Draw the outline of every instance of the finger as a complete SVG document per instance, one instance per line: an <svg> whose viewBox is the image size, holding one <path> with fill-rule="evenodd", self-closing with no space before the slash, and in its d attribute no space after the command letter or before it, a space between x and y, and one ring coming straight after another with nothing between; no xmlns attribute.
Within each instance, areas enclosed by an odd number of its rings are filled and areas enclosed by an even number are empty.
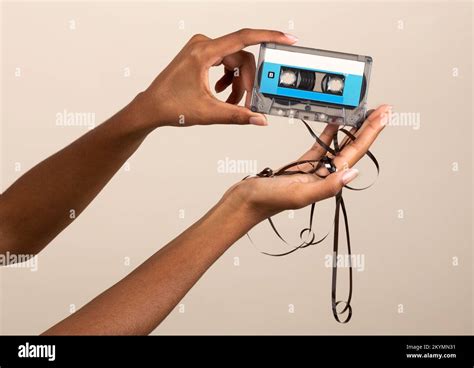
<svg viewBox="0 0 474 368"><path fill-rule="evenodd" d="M233 72L232 87L232 91L226 101L228 103L234 104L238 104L242 99L246 91L245 82L241 76L243 72L244 68L243 64L245 57L243 51L239 51L241 52L231 55L234 59L232 64L227 64L232 67Z"/></svg>
<svg viewBox="0 0 474 368"><path fill-rule="evenodd" d="M347 136L344 136L344 137L339 146L340 146L341 150L351 139ZM356 137L360 134L358 128L353 127L348 131L351 133ZM371 115L375 110L376 109L371 109L367 111L366 116L367 117Z"/></svg>
<svg viewBox="0 0 474 368"><path fill-rule="evenodd" d="M227 98L226 102L230 104L238 104L242 99L245 92L245 89L243 85L240 81L234 81L232 85L232 91L228 98Z"/></svg>
<svg viewBox="0 0 474 368"><path fill-rule="evenodd" d="M334 165L339 169L351 167L362 158L385 126L387 122L387 117L392 107L388 105L382 105L375 110L365 121L357 133L357 138L353 141L349 142L337 156L333 160Z"/></svg>
<svg viewBox="0 0 474 368"><path fill-rule="evenodd" d="M243 93L237 101L233 101L232 103L239 103L245 91L247 94L245 105L248 109L250 106L250 98L256 71L256 64L254 55L246 51L240 51L238 52L224 57L222 61L226 68L234 71L232 85L233 83L233 89L239 90L235 94Z"/></svg>
<svg viewBox="0 0 474 368"><path fill-rule="evenodd" d="M246 91L245 106L246 108L250 108L251 103L252 93L251 91Z"/></svg>
<svg viewBox="0 0 474 368"><path fill-rule="evenodd" d="M292 45L298 40L295 36L289 35L279 31L252 29L241 29L239 31L211 40L209 44L209 49L212 56L217 57L223 57L237 52L248 46L265 42L269 42Z"/></svg>
<svg viewBox="0 0 474 368"><path fill-rule="evenodd" d="M234 76L234 72L225 68L224 71L224 75L216 82L215 86L215 90L218 94L219 93L223 91L232 83Z"/></svg>
<svg viewBox="0 0 474 368"><path fill-rule="evenodd" d="M345 145L351 141L351 139L349 136L345 135L344 136L342 140L339 144L339 149L342 150ZM356 136L357 132L358 132L358 128L354 127L349 130L349 131L352 135ZM331 156L332 158L332 155Z"/></svg>
<svg viewBox="0 0 474 368"><path fill-rule="evenodd" d="M312 147L299 158L298 161L305 160L316 160L320 158L326 153L326 149L317 142L315 142ZM338 126L333 124L327 124L323 131L319 137L322 142L329 146L331 143L334 136L338 130Z"/></svg>
<svg viewBox="0 0 474 368"><path fill-rule="evenodd" d="M317 142L315 142L310 149L303 154L297 161L312 160L319 160L322 156L326 154L326 149ZM321 141L325 144L329 146L332 140L338 129L338 126L333 124L327 124L323 131L319 137ZM297 165L293 170L287 170L290 171L306 171L310 170L315 167L309 163Z"/></svg>
<svg viewBox="0 0 474 368"><path fill-rule="evenodd" d="M209 124L236 124L241 125L250 124L262 126L269 125L264 115L257 113L255 113L248 109L244 107L235 105L228 103L223 102L216 99L211 105L212 117L213 115L212 121L209 121Z"/></svg>
<svg viewBox="0 0 474 368"><path fill-rule="evenodd" d="M241 66L241 72L239 76L241 79L242 84L246 94L245 107L250 108L252 88L254 83L256 72L256 63L254 55L251 53L243 51L244 57L243 62Z"/></svg>
<svg viewBox="0 0 474 368"><path fill-rule="evenodd" d="M301 196L300 200L304 206L313 203L326 199L336 195L341 191L343 187L357 177L358 173L358 169L345 169L331 174L324 179L316 180L307 183L301 184L298 190Z"/></svg>
<svg viewBox="0 0 474 368"><path fill-rule="evenodd" d="M366 117L368 117L376 110L374 109L369 109L366 114Z"/></svg>
<svg viewBox="0 0 474 368"><path fill-rule="evenodd" d="M211 40L212 39L207 36L202 34L194 34L188 41L186 45L190 45L198 42L207 41Z"/></svg>

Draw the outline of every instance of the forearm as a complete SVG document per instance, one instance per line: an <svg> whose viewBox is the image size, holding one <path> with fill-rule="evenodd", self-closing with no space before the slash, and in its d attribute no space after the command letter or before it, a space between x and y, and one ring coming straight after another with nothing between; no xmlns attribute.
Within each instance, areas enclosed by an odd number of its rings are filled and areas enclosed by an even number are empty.
<svg viewBox="0 0 474 368"><path fill-rule="evenodd" d="M139 103L136 98L132 103L108 120L60 151L41 162L22 176L0 196L0 252L35 254L45 246L80 214L108 182L116 172L139 146L149 132L140 125L140 110Z"/></svg>
<svg viewBox="0 0 474 368"><path fill-rule="evenodd" d="M237 240L258 222L242 202L227 198L222 200L201 219L155 254L125 278L103 293L81 309L44 333L48 334L149 334L170 312L211 265Z"/></svg>

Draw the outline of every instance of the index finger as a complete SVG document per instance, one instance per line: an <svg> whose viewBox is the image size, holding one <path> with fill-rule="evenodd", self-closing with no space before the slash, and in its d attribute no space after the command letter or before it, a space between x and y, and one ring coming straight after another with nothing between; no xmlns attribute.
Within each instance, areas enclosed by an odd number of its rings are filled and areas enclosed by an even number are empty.
<svg viewBox="0 0 474 368"><path fill-rule="evenodd" d="M213 56L223 57L234 53L248 46L266 42L270 42L290 45L295 43L298 39L294 36L279 31L256 29L251 29L245 28L210 41L210 49Z"/></svg>
<svg viewBox="0 0 474 368"><path fill-rule="evenodd" d="M379 133L383 130L387 121L387 116L391 108L391 105L382 105L373 112L366 120L358 132L358 135L355 140L348 143L346 145L342 150L332 161L338 170L351 167L361 159L365 154L377 137Z"/></svg>

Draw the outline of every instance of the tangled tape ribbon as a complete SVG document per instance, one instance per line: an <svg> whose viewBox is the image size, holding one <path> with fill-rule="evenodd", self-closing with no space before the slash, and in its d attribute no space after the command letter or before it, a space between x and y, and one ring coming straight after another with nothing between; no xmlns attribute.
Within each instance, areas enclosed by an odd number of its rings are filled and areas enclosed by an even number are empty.
<svg viewBox="0 0 474 368"><path fill-rule="evenodd" d="M352 316L352 308L351 304L353 285L351 247L347 212L341 190L335 197L336 204L335 205L333 247L332 278L331 295L332 313L337 322L342 323L348 323ZM332 158L325 155L319 160L304 160L291 163L287 165L275 172L271 168L266 168L256 175L258 177L272 177L284 175L305 174L313 174L323 179L328 175L319 175L318 170L324 167L328 170L329 175L337 170L333 162L333 160L345 146L348 143L356 139L355 135L343 127L337 131L343 133L347 138L345 142L340 146L337 133L333 136L332 143L335 148L332 148L320 139L305 120L301 120L317 143L333 156ZM349 265L349 292L346 300L337 300L336 294L337 286L337 278L338 270L337 261L339 249L339 232L340 214L341 210L343 215ZM313 228L313 220L315 212L315 203L311 203L309 226L301 230L299 235L301 240L300 244L296 246L292 246L291 250L277 254L265 252L260 252L266 255L271 256L278 257L287 255L304 248L321 243L328 237L330 230L321 238L317 240ZM277 229L271 217L267 219L272 229L279 239L287 245L291 245L284 238ZM376 168L378 177L380 170L379 163L373 154L369 150L365 153L374 164ZM303 164L309 164L313 167L308 171L296 170L289 170ZM357 188L346 185L344 187L350 190L359 191L372 187L373 183L361 188ZM339 305L345 306L339 311L337 310ZM248 238L253 242L249 234L247 234ZM340 317L347 312L345 318Z"/></svg>

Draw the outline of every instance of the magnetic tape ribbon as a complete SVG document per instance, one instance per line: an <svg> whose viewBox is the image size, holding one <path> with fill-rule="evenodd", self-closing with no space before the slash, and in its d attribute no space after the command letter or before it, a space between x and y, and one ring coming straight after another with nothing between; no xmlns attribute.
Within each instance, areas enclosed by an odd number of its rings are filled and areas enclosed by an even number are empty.
<svg viewBox="0 0 474 368"><path fill-rule="evenodd" d="M335 197L335 205L333 243L332 275L331 298L331 306L334 318L340 323L348 323L352 316L352 308L351 304L353 288L352 262L350 236L347 212L341 190ZM271 169L267 167L255 176L260 177L272 177L284 175L305 174L313 174L323 179L328 175L319 175L318 170L324 166L328 171L329 175L337 170L333 163L333 159L325 155L318 160L304 160L291 163L283 167L275 172ZM346 300L337 300L337 278L338 270L337 261L339 249L339 236L340 216L341 210L344 223L349 265L349 290ZM301 230L299 235L301 242L299 245L294 246L288 251L281 253L276 253L260 252L266 255L277 257L284 256L309 246L318 244L324 241L330 235L330 230L322 237L316 240L315 234L313 230L313 225L315 214L315 203L312 203L310 209L309 226ZM332 141L334 148L332 148L320 139L305 120L301 120L317 143L333 156L337 156L347 143L356 139L354 134L342 127L337 131L343 133L347 139L341 146L338 140L337 133L333 137ZM267 219L272 229L279 239L285 244L290 245L280 233L277 229L271 217ZM373 154L369 150L365 153L373 163L379 176L380 168L379 163ZM303 164L309 164L313 167L308 171L303 171L298 168L295 170L288 170ZM374 183L361 188L357 188L347 185L343 186L347 189L357 191L364 190L372 186ZM345 306L338 312L337 307L341 304ZM347 312L346 318L341 319L340 316ZM306 240L302 239L307 232ZM247 234L248 238L253 242L249 234Z"/></svg>

